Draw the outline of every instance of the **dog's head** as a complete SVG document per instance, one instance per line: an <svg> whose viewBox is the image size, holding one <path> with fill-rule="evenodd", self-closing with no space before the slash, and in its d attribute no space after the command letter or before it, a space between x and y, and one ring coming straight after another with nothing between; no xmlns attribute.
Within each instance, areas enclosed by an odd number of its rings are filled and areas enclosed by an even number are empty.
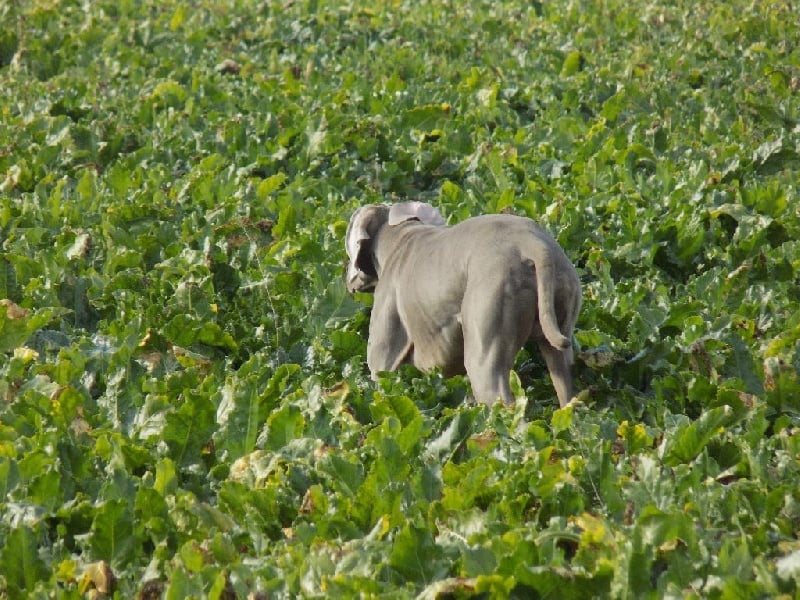
<svg viewBox="0 0 800 600"><path fill-rule="evenodd" d="M378 267L373 250L373 244L380 230L385 226L394 226L409 220L417 220L425 224L440 226L446 224L438 210L428 204L420 202L407 202L391 205L377 204L361 207L353 214L347 227L345 244L348 257L346 285L349 292L368 292L374 290L378 280Z"/></svg>

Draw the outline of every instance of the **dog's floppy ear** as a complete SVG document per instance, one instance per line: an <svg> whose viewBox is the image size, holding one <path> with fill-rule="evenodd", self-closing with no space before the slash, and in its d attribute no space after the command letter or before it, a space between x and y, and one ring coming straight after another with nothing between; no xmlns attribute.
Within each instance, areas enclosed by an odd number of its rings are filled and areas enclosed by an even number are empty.
<svg viewBox="0 0 800 600"><path fill-rule="evenodd" d="M445 225L445 220L436 208L426 203L415 201L393 204L389 210L388 223L391 226L410 220L416 219L425 224L439 226Z"/></svg>
<svg viewBox="0 0 800 600"><path fill-rule="evenodd" d="M372 253L372 242L379 229L386 223L388 214L388 207L384 205L368 205L360 208L353 214L347 227L345 245L349 260L347 269L346 280L347 289L351 292L360 291L371 291L377 283L378 276Z"/></svg>

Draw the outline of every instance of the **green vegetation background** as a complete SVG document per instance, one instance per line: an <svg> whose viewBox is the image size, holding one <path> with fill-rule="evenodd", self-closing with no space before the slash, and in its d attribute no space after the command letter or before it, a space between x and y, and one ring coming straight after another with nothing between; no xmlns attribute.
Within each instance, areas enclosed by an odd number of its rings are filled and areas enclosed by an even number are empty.
<svg viewBox="0 0 800 600"><path fill-rule="evenodd" d="M800 578L800 274L800 98L800 24L793 2L771 0L718 2L621 0L360 2L227 0L223 2L4 0L0 13L0 598L349 597L610 597L797 598ZM343 233L349 214L360 204L407 198L431 201L453 222L507 208L533 217L556 235L586 282L576 372L585 407L560 410L538 355L520 354L515 410L465 405L468 383L405 370L374 385L364 373L368 297L348 298L342 285Z"/></svg>

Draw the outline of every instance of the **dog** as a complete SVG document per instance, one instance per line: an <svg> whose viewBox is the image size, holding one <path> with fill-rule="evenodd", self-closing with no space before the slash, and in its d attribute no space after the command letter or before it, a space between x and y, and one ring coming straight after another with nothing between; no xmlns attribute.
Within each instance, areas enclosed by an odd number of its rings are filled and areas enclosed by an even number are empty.
<svg viewBox="0 0 800 600"><path fill-rule="evenodd" d="M574 267L554 238L529 218L511 215L487 215L470 218L449 228L438 210L424 202L407 202L390 205L378 204L363 206L352 215L346 231L347 270L345 283L349 292L374 292L367 348L367 361L373 380L383 371L393 371L405 363L426 371L439 367L445 377L467 373L475 400L490 405L500 400L506 404L514 403L509 381L516 354L529 339L533 339L544 356L561 408L570 402L573 392L571 369L573 360L572 335L582 302L580 279Z"/></svg>

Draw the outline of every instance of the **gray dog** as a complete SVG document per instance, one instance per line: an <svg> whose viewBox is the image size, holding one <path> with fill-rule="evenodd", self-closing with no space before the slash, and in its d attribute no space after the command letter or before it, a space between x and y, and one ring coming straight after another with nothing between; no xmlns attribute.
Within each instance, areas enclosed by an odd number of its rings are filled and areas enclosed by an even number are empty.
<svg viewBox="0 0 800 600"><path fill-rule="evenodd" d="M391 205L371 205L360 208L352 216L345 235L348 256L347 287L350 292L375 290L366 358L373 378L380 372L396 370L400 365L409 363L425 371L439 366L445 376L467 373L476 400L492 405L498 398L508 404L513 402L509 378L516 354L528 339L534 339L545 359L561 406L567 405L573 394L570 369L573 359L571 337L581 304L581 285L575 269L554 238L528 218L508 215L482 215L448 228L436 208L416 201Z"/></svg>

